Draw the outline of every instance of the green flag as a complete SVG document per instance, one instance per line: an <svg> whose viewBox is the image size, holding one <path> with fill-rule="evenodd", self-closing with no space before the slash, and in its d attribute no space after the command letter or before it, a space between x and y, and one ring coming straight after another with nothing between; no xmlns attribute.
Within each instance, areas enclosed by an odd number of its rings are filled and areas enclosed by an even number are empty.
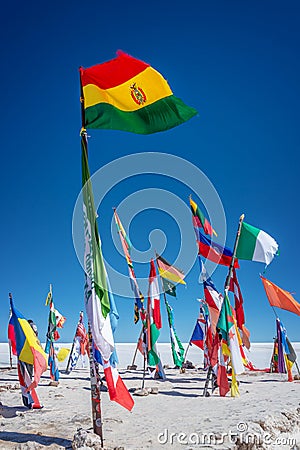
<svg viewBox="0 0 300 450"><path fill-rule="evenodd" d="M170 281L164 278L160 278L162 279L163 288L165 293L170 295L174 297L176 297L176 285L174 284Z"/></svg>
<svg viewBox="0 0 300 450"><path fill-rule="evenodd" d="M168 315L168 319L170 330L170 335L172 351L173 360L175 365L179 367L182 367L183 362L184 358L184 349L181 342L176 333L176 331L174 325L174 320L173 311L167 300L165 302L167 310Z"/></svg>

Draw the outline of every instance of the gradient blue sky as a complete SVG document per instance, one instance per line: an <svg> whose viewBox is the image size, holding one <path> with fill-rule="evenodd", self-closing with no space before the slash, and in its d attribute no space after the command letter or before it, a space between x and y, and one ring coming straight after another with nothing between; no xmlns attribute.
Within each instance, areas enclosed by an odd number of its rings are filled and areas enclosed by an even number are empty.
<svg viewBox="0 0 300 450"><path fill-rule="evenodd" d="M84 274L75 254L72 238L72 214L81 186L80 139L79 65L86 67L114 58L117 48L149 63L166 77L174 93L200 113L187 123L166 132L148 136L105 130L90 131L89 156L91 173L117 158L134 153L154 151L177 155L196 165L207 175L219 194L225 211L228 231L226 244L232 247L240 214L245 213L247 222L270 233L280 245L280 255L268 268L266 276L300 300L299 277L299 160L300 38L298 2L259 1L167 2L102 4L95 2L7 2L3 8L0 31L2 46L1 94L2 130L1 174L2 218L0 225L1 247L1 282L0 287L2 323L0 341L7 341L8 293L12 291L16 306L26 317L36 320L42 341L46 332L48 311L44 304L50 282L53 286L55 305L67 318L60 342L71 341L83 302ZM262 264L242 261L239 278L245 302L246 322L253 341L272 341L275 331L274 315L267 301L259 276L264 269ZM110 192L99 209L99 226L105 258L114 263L117 270L127 274L126 262L116 253L110 234L112 208L134 191L149 187L159 187L169 190L187 203L189 192L187 187L159 177L150 175L127 181ZM149 248L148 236L152 229L161 228L169 240L164 256L171 260L176 257L180 243L177 223L163 212L149 210L139 215L130 226L130 238L139 251ZM174 309L177 332L183 341L189 340L198 312L197 297L202 297L202 286L198 284L199 267L197 261L187 277L187 288L178 287L178 300L169 299ZM140 328L132 323L132 301L116 296L120 317L116 340L120 342L136 341ZM299 317L288 312L278 311L291 339L299 341ZM212 275L216 285L222 291L227 270L221 267ZM163 311L164 326L160 341L168 341L167 317ZM148 264L139 264L136 268L139 276L148 276Z"/></svg>

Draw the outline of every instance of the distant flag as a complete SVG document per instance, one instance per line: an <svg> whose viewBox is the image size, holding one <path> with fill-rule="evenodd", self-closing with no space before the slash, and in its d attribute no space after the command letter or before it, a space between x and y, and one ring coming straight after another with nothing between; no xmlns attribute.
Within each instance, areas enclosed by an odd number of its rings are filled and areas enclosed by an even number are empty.
<svg viewBox="0 0 300 450"><path fill-rule="evenodd" d="M50 376L52 380L57 381L59 380L59 376L58 361L56 352L54 346L54 341L58 340L60 336L57 330L58 327L62 328L66 318L55 309L52 294L51 295L49 306L50 307L48 323L48 329L46 339L45 351L48 355L48 363L50 371Z"/></svg>
<svg viewBox="0 0 300 450"><path fill-rule="evenodd" d="M81 82L83 89L83 97L85 113L85 128L122 130L142 134L149 134L170 129L179 125L196 115L197 111L183 103L180 99L174 96L166 80L154 69L148 64L118 50L117 57L111 60L85 69L80 67Z"/></svg>
<svg viewBox="0 0 300 450"><path fill-rule="evenodd" d="M293 381L292 368L297 358L296 353L292 345L287 336L286 329L278 317L276 320L277 332L278 354L278 373L286 373L287 371L288 377L288 381Z"/></svg>
<svg viewBox="0 0 300 450"><path fill-rule="evenodd" d="M34 377L33 381L30 380L26 386L26 390L27 392L37 387L41 376L47 369L47 356L42 348L36 335L28 322L22 314L14 308L13 301L10 299L11 315L10 325L13 329L13 333L15 337L17 357L19 361L33 365L34 369Z"/></svg>
<svg viewBox="0 0 300 450"><path fill-rule="evenodd" d="M238 281L235 268L232 269L232 275L230 280L229 291L234 292L236 320L238 328L242 331L242 339L243 343L248 350L250 347L250 342L249 340L250 334L249 330L245 326L245 317L243 305L243 299L241 290Z"/></svg>
<svg viewBox="0 0 300 450"><path fill-rule="evenodd" d="M70 349L69 348L61 347L57 353L57 359L59 362L63 362L69 354L70 353Z"/></svg>
<svg viewBox="0 0 300 450"><path fill-rule="evenodd" d="M204 350L204 342L205 336L204 331L201 325L200 320L201 319L197 319L197 321L190 340L190 344L192 344L199 347L200 349Z"/></svg>
<svg viewBox="0 0 300 450"><path fill-rule="evenodd" d="M274 258L274 256L278 254L278 245L274 238L267 234L266 232L244 222L242 224L236 252L236 258L243 260L250 260L264 263L268 266Z"/></svg>
<svg viewBox="0 0 300 450"><path fill-rule="evenodd" d="M199 256L201 255L209 260L218 264L226 266L230 266L233 254L233 253L229 248L221 246L221 245L214 242L210 239L206 237L199 231L198 232L197 239ZM239 268L239 264L237 259L235 259L234 266L235 268Z"/></svg>
<svg viewBox="0 0 300 450"><path fill-rule="evenodd" d="M288 348L288 350L285 356L286 356L286 365L288 373L288 381L293 381L292 370L293 365L296 361L297 357L296 353L291 343L287 337L286 336L286 341Z"/></svg>
<svg viewBox="0 0 300 450"><path fill-rule="evenodd" d="M163 287L165 293L171 296L176 297L176 285L174 284L170 281L164 278L161 278Z"/></svg>
<svg viewBox="0 0 300 450"><path fill-rule="evenodd" d="M51 290L50 290L46 298L45 305L46 306L48 306L49 305L51 300L52 300L52 294Z"/></svg>
<svg viewBox="0 0 300 450"><path fill-rule="evenodd" d="M271 306L286 310L296 314L300 316L300 304L293 298L292 294L284 290L265 278L261 276L261 279L268 299Z"/></svg>
<svg viewBox="0 0 300 450"><path fill-rule="evenodd" d="M200 209L198 205L193 201L191 197L190 198L190 205L193 217L193 222L194 228L203 228L204 233L209 235L212 236L213 234L216 236L218 235L212 227L210 223L205 217L203 213Z"/></svg>
<svg viewBox="0 0 300 450"><path fill-rule="evenodd" d="M84 223L85 236L84 267L86 277L85 290L85 305L94 343L99 350L104 364L104 370L111 382L107 383L109 392L110 398L128 409L132 409L134 403L130 394L120 378L116 368L112 368L109 360L115 346L114 341L111 323L110 310L110 301L107 283L107 276L102 255L101 246L96 218L96 214L87 157L87 152L84 143L82 139L82 171Z"/></svg>
<svg viewBox="0 0 300 450"><path fill-rule="evenodd" d="M170 331L171 346L172 350L173 361L176 366L181 367L183 363L184 359L184 348L176 332L174 324L174 319L172 307L170 305L167 300L165 300L167 312Z"/></svg>
<svg viewBox="0 0 300 450"><path fill-rule="evenodd" d="M223 342L227 347L229 349L230 353L232 368L235 372L235 374L239 374L244 371L244 367L241 355L239 346L238 333L235 320L227 294L225 292L225 295L221 310L220 315L217 326L220 330L222 335Z"/></svg>
<svg viewBox="0 0 300 450"><path fill-rule="evenodd" d="M207 305L209 310L211 323L211 328L212 334L216 334L216 329L220 314L223 302L223 294L219 293L210 277L209 277L203 281L204 294Z"/></svg>
<svg viewBox="0 0 300 450"><path fill-rule="evenodd" d="M86 354L90 355L89 354L89 342L88 335L85 328L84 323L83 312L81 311L79 316L79 320L76 329L74 337L71 351L67 365L66 372L69 373L75 368L80 357L82 357Z"/></svg>
<svg viewBox="0 0 300 450"><path fill-rule="evenodd" d="M139 288L136 278L131 257L130 252L132 246L130 241L121 222L116 210L114 210L114 216L121 243L125 257L127 262L131 287L134 294L135 299L134 316L134 321L136 324L139 320L139 316L140 312L144 307L144 297Z"/></svg>
<svg viewBox="0 0 300 450"><path fill-rule="evenodd" d="M165 259L161 256L156 254L156 259L160 276L169 280L175 283L186 284L184 280L184 272L181 270L172 265Z"/></svg>
<svg viewBox="0 0 300 450"><path fill-rule="evenodd" d="M281 373L286 373L286 370L284 356L284 351L283 344L284 344L283 340L284 336L282 334L282 326L281 322L279 318L277 318L276 321L277 336L278 348L278 372Z"/></svg>
<svg viewBox="0 0 300 450"><path fill-rule="evenodd" d="M160 308L160 298L157 275L153 259L152 258L150 264L149 285L148 294L147 317L147 332L148 336L147 340L148 346L148 366L155 366L159 363L160 359L156 349L156 343L158 339L160 333L159 331L162 326Z"/></svg>

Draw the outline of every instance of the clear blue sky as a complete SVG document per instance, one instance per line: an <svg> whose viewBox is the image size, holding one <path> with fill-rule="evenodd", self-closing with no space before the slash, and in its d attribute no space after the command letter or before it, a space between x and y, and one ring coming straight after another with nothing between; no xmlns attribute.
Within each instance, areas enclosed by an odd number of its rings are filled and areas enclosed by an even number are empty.
<svg viewBox="0 0 300 450"><path fill-rule="evenodd" d="M72 238L72 217L76 199L81 187L79 78L78 66L87 67L114 58L117 48L149 63L167 78L174 94L199 111L198 116L177 128L150 136L142 136L116 131L90 130L89 155L91 172L120 157L141 152L162 152L179 156L194 164L211 180L222 202L227 222L227 245L232 247L240 214L245 213L247 222L270 233L280 245L280 255L268 268L266 276L283 288L295 293L295 297L300 302L299 259L299 160L300 38L298 2L259 1L169 2L102 4L96 1L50 2L6 3L3 8L0 31L2 46L1 94L2 130L1 172L2 218L0 225L1 247L1 279L0 290L2 323L0 341L7 341L8 293L12 291L16 306L26 317L36 320L42 341L46 332L48 311L44 304L50 282L53 286L55 306L68 318L60 336L63 343L72 339L79 313L83 306L83 272L75 253ZM147 188L163 188L187 202L190 189L165 177L147 175L126 180L110 191L99 208L99 226L105 258L119 271L127 274L126 263L115 250L110 231L113 206L117 206L132 193ZM266 298L259 276L264 269L262 264L242 261L239 278L245 302L246 322L253 341L272 341L275 331L274 316ZM149 209L135 218L130 227L130 237L137 250L146 251L149 247L148 236L152 229L162 229L167 237L166 259L176 258L180 245L178 226L166 213ZM202 297L202 286L198 284L199 268L197 262L187 277L187 288L178 287L178 300L169 299L174 309L177 332L183 341L188 341L198 313L197 297ZM116 340L122 342L136 341L140 328L132 323L133 301L116 296L120 317ZM299 317L288 312L278 311L291 339L299 341ZM222 290L227 270L220 266L213 275L214 283ZM148 276L149 264L137 264L136 271L139 276ZM165 311L161 341L169 340Z"/></svg>

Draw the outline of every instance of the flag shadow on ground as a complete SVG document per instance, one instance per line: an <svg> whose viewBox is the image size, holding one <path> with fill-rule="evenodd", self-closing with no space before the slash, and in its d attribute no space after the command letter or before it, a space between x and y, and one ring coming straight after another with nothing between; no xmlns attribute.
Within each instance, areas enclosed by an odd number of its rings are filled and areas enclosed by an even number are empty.
<svg viewBox="0 0 300 450"><path fill-rule="evenodd" d="M0 405L0 416L2 416L4 418L10 418L17 417L17 412L29 411L28 410L28 408L21 406L10 406Z"/></svg>
<svg viewBox="0 0 300 450"><path fill-rule="evenodd" d="M170 396L174 396L189 397L198 397L202 395L200 394L192 394L182 393L175 391L160 391L159 394Z"/></svg>
<svg viewBox="0 0 300 450"><path fill-rule="evenodd" d="M49 446L53 444L66 448L72 448L72 441L67 439L50 436L44 436L31 433L4 432L0 432L0 446L2 441L20 443L35 442L41 445L45 446Z"/></svg>

